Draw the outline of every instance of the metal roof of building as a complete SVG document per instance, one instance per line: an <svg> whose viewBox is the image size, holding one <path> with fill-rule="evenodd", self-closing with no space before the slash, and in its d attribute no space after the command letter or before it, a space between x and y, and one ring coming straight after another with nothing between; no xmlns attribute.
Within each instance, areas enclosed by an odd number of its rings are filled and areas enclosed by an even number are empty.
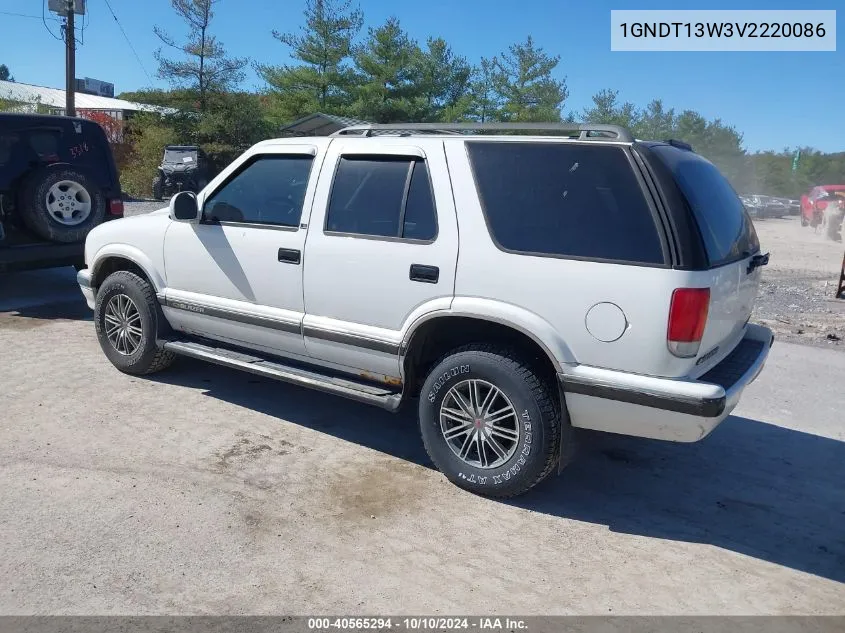
<svg viewBox="0 0 845 633"><path fill-rule="evenodd" d="M351 118L321 113L315 113L299 119L283 126L280 130L282 136L326 136L346 127L357 125L366 125L368 122Z"/></svg>
<svg viewBox="0 0 845 633"><path fill-rule="evenodd" d="M24 103L38 103L53 108L64 109L66 103L65 90L38 86L16 82L0 81L0 99L7 99ZM137 103L124 100L75 92L75 105L77 109L113 111L117 110L130 111L167 112L172 109L152 105Z"/></svg>

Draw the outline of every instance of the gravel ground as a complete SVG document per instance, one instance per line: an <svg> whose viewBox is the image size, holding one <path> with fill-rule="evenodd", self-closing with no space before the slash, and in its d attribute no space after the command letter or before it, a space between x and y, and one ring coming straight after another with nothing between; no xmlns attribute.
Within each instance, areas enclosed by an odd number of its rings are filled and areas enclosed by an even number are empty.
<svg viewBox="0 0 845 633"><path fill-rule="evenodd" d="M169 202L169 198L162 201L148 200L133 200L124 203L124 215L127 216L139 215L151 212L168 206Z"/></svg>
<svg viewBox="0 0 845 633"><path fill-rule="evenodd" d="M68 270L0 276L0 613L6 614L766 614L842 614L845 603L845 430L843 426L845 353L777 342L763 375L746 392L735 414L702 443L683 445L594 433L578 433L579 453L571 467L514 502L502 503L464 493L433 470L422 448L413 411L396 415L319 393L184 359L157 376L137 378L118 373L101 354L88 312Z"/></svg>
<svg viewBox="0 0 845 633"><path fill-rule="evenodd" d="M835 298L845 249L845 245L831 241L807 227L801 227L797 217L758 221L755 224L763 251L771 253L770 264L764 268L761 287L752 319L772 328L780 340L845 350L845 300Z"/></svg>
<svg viewBox="0 0 845 633"><path fill-rule="evenodd" d="M845 390L845 356L822 336L836 325L836 314L822 307L837 276L843 250L790 219L759 222L760 239L772 255L756 317L775 325L780 337L760 378L748 388L734 414L701 443L674 444L588 432L578 433L579 453L571 467L514 502L504 503L470 495L449 484L431 465L422 448L413 411L395 415L330 396L183 358L157 376L137 378L118 373L101 353L72 269L0 275L0 608L2 614L687 614L842 614L845 603ZM162 202L127 203L127 215L161 208ZM784 343L790 337L810 345Z"/></svg>

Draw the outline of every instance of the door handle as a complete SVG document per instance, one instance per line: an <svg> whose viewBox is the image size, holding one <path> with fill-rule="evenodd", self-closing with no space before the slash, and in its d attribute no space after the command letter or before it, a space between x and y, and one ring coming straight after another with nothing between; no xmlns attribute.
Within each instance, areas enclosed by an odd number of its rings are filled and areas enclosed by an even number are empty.
<svg viewBox="0 0 845 633"><path fill-rule="evenodd" d="M424 265L420 264L412 264L410 267L409 276L410 280L426 283L438 284L439 276L439 268L435 266Z"/></svg>
<svg viewBox="0 0 845 633"><path fill-rule="evenodd" d="M293 249L279 248L278 251L278 261L283 263L300 264L301 260L301 254L300 250Z"/></svg>

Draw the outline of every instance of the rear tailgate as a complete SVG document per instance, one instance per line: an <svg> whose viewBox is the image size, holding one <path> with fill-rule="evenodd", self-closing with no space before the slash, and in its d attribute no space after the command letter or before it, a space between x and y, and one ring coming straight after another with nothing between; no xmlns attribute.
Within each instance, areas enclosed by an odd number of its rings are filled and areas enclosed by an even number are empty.
<svg viewBox="0 0 845 633"><path fill-rule="evenodd" d="M713 164L694 152L670 145L656 145L651 148L653 153L671 172L697 226L708 259L706 269L693 272L690 277L693 286L710 289L710 300L707 320L698 354L690 360L689 374L698 377L729 354L742 338L747 323L751 315L760 284L761 266L767 259L760 255L760 246L751 218L728 181Z"/></svg>

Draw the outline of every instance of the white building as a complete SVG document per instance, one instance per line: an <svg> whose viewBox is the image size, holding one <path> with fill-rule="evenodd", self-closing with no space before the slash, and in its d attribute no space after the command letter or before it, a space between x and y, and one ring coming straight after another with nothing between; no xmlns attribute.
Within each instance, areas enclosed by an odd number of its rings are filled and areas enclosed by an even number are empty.
<svg viewBox="0 0 845 633"><path fill-rule="evenodd" d="M11 101L14 105L10 109L19 112L27 112L46 111L52 114L63 115L65 111L66 93L64 89L50 88L15 82L0 81L0 101ZM119 121L125 120L137 112L150 112L169 113L171 109L113 98L76 92L75 97L75 106L78 112L85 111L102 112Z"/></svg>

